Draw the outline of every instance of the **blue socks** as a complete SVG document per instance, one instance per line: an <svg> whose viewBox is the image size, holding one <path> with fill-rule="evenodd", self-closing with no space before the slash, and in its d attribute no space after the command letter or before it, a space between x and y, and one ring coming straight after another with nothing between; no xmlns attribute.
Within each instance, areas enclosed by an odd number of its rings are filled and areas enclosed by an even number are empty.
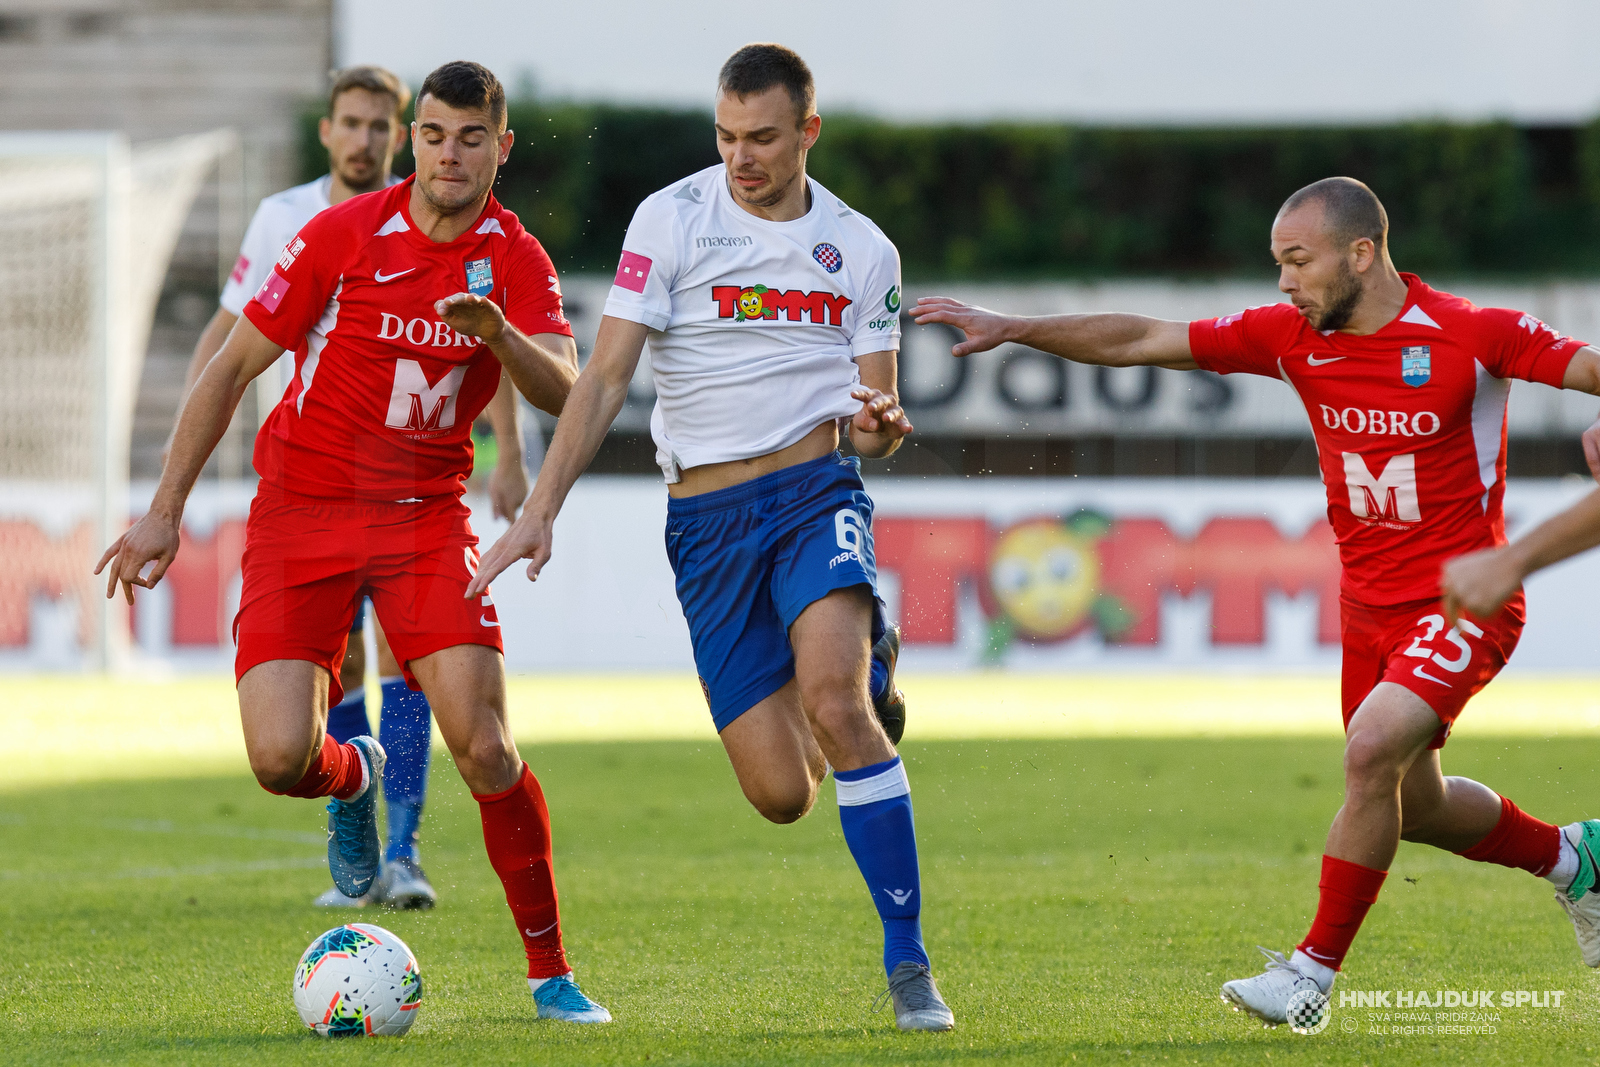
<svg viewBox="0 0 1600 1067"><path fill-rule="evenodd" d="M854 770L834 772L841 823L846 842L868 886L885 931L884 962L886 973L905 961L929 965L920 930L920 884L914 828L908 782L901 759L897 758Z"/></svg>
<svg viewBox="0 0 1600 1067"><path fill-rule="evenodd" d="M338 744L346 744L354 737L371 734L365 706L365 694L359 686L353 693L349 694L338 704L328 709L327 732Z"/></svg>
<svg viewBox="0 0 1600 1067"><path fill-rule="evenodd" d="M383 778L383 790L387 807L389 838L384 860L391 862L404 858L416 859L417 838L426 792L431 746L431 710L423 694L409 689L403 677L381 679L382 705L379 740L388 757Z"/></svg>

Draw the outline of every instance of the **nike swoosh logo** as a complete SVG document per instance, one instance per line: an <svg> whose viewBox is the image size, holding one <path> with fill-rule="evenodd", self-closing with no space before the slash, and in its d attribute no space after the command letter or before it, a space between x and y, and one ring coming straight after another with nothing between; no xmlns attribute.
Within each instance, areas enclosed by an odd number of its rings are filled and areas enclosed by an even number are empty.
<svg viewBox="0 0 1600 1067"><path fill-rule="evenodd" d="M1421 665L1414 669L1414 675L1425 679L1448 688L1454 688L1451 684L1435 677L1427 673Z"/></svg>
<svg viewBox="0 0 1600 1067"><path fill-rule="evenodd" d="M1307 363L1312 366L1319 366L1339 361L1348 357L1333 357L1318 360L1313 354L1308 354L1307 359Z"/></svg>
<svg viewBox="0 0 1600 1067"><path fill-rule="evenodd" d="M538 937L556 928L559 923L553 923L536 933L528 928L524 930L525 935L529 937Z"/></svg>
<svg viewBox="0 0 1600 1067"><path fill-rule="evenodd" d="M417 268L408 268L408 269L386 275L380 270L375 271L374 276L375 281L381 284L412 272Z"/></svg>
<svg viewBox="0 0 1600 1067"><path fill-rule="evenodd" d="M493 621L488 619L487 615L480 615L480 625L487 627L499 627L500 625L497 621Z"/></svg>
<svg viewBox="0 0 1600 1067"><path fill-rule="evenodd" d="M1309 956L1316 959L1327 960L1332 961L1334 957L1322 954L1310 948L1302 949Z"/></svg>

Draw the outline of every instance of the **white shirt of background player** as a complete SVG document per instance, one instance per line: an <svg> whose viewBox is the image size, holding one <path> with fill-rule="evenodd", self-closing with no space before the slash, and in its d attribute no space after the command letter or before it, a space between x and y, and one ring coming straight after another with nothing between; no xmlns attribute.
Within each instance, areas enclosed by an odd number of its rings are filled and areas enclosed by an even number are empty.
<svg viewBox="0 0 1600 1067"><path fill-rule="evenodd" d="M236 319L243 313L244 307L255 295L287 245L310 219L330 206L329 192L334 176L330 174L270 196L261 201L244 235L239 256L219 298L220 308ZM274 404L287 386L292 369L292 354L287 354L258 379L262 395L271 397ZM390 174L385 183L391 185L401 180Z"/></svg>
<svg viewBox="0 0 1600 1067"><path fill-rule="evenodd" d="M651 422L657 461L669 482L678 482L680 469L765 455L791 445L826 421L855 414L861 406L850 394L862 382L855 358L899 347L900 262L895 248L879 228L809 177L810 209L793 221L771 221L740 208L728 189L726 167L719 163L652 195L639 205L624 241L621 265L605 306L605 315L646 325L657 399Z"/></svg>
<svg viewBox="0 0 1600 1067"><path fill-rule="evenodd" d="M318 132L329 153L330 174L263 199L247 228L239 257L220 297L218 310L201 333L186 374L183 393L186 398L207 362L219 351L247 303L253 297L287 243L317 213L352 196L383 188L396 180L391 173L395 153L405 141L409 129L397 113L400 103L391 95L357 87L344 90L332 101L330 117L322 119ZM292 357L286 356L260 377L258 389L274 403L284 390L292 369ZM172 442L170 436L163 450L163 466Z"/></svg>

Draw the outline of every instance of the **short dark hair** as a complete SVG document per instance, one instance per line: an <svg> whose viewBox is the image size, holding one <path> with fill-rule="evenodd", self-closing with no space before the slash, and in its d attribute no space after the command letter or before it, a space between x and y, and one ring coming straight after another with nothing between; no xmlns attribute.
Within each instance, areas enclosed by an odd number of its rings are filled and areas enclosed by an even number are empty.
<svg viewBox="0 0 1600 1067"><path fill-rule="evenodd" d="M1323 206L1325 227L1339 243L1348 244L1362 237L1371 239L1379 252L1385 250L1388 228L1387 214L1379 199L1366 184L1350 177L1331 177L1317 181L1298 190L1285 201L1278 214L1282 215L1309 203L1318 202Z"/></svg>
<svg viewBox="0 0 1600 1067"><path fill-rule="evenodd" d="M798 124L804 124L815 111L815 88L812 73L802 58L793 50L775 43L751 43L737 50L724 64L719 73L718 90L741 99L780 86L787 91L797 110Z"/></svg>
<svg viewBox="0 0 1600 1067"><path fill-rule="evenodd" d="M496 130L504 130L506 122L506 95L503 85L495 75L481 64L469 61L452 61L435 69L425 78L417 97L419 106L423 97L430 96L451 107L462 110L476 109L485 111Z"/></svg>
<svg viewBox="0 0 1600 1067"><path fill-rule="evenodd" d="M332 118L338 97L349 90L359 89L378 94L389 94L395 101L395 118L403 121L403 113L411 99L410 90L399 77L384 68L368 65L360 65L333 72L328 101L328 116Z"/></svg>

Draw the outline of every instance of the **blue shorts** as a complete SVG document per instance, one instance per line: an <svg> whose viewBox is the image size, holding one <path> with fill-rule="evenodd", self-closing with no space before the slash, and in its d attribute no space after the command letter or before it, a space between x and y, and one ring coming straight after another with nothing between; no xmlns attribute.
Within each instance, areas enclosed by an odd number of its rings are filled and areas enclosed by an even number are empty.
<svg viewBox="0 0 1600 1067"><path fill-rule="evenodd" d="M806 607L835 590L866 585L876 601L876 573L871 534L873 506L861 482L859 460L834 453L728 489L682 498L669 498L665 547L676 577L676 590L690 630L697 669L718 731L794 678L794 661L787 630ZM883 636L882 610L873 610L872 642Z"/></svg>
<svg viewBox="0 0 1600 1067"><path fill-rule="evenodd" d="M361 633L364 629L367 611L367 599L363 597L358 602L355 608L353 620L349 630L350 634Z"/></svg>

